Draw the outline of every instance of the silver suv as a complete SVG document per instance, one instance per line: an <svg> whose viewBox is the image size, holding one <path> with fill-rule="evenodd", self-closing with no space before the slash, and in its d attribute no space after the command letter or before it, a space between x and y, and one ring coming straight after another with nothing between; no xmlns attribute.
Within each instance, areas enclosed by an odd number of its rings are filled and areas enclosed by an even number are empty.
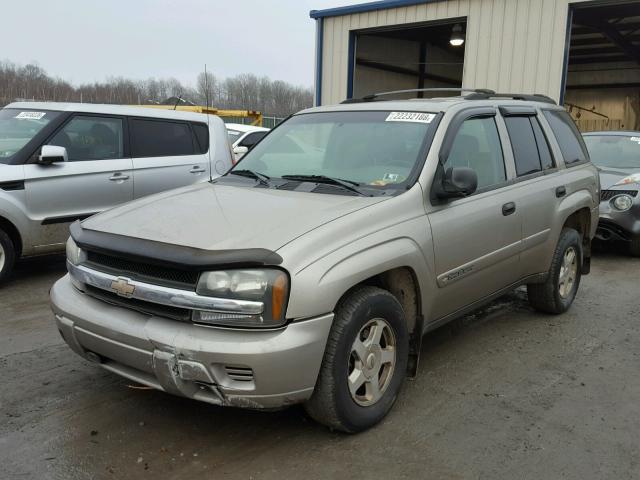
<svg viewBox="0 0 640 480"><path fill-rule="evenodd" d="M134 199L173 188L208 181L226 172L233 164L224 124L219 117L196 113L149 108L107 105L42 102L15 102L0 110L0 282L8 276L17 258L63 251L71 222Z"/></svg>
<svg viewBox="0 0 640 480"><path fill-rule="evenodd" d="M372 96L359 102L309 109L293 116L260 141L228 174L207 184L181 189L125 205L73 225L67 248L69 274L55 284L50 295L57 325L66 342L78 354L117 374L163 391L219 405L267 409L303 402L311 417L339 431L358 432L379 422L393 405L407 374L415 374L423 334L521 285L527 285L530 303L538 310L556 315L567 310L575 298L582 274L587 273L598 216L599 181L577 129L565 111L545 97L501 95L482 90L462 97L423 100L379 101L385 96Z"/></svg>

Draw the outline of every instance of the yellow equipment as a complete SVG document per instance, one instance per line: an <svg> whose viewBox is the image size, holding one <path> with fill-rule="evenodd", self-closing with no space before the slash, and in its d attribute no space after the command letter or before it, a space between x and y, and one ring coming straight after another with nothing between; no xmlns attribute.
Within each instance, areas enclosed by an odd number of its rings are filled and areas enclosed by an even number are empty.
<svg viewBox="0 0 640 480"><path fill-rule="evenodd" d="M251 125L256 126L262 126L263 122L263 117L262 112L250 110L234 110L218 109L213 107L197 106L183 106L179 105L175 107L172 105L164 105L151 104L147 105L139 105L143 107L156 108L170 110L187 111L191 112L216 115L221 117L232 118L248 118L252 119Z"/></svg>

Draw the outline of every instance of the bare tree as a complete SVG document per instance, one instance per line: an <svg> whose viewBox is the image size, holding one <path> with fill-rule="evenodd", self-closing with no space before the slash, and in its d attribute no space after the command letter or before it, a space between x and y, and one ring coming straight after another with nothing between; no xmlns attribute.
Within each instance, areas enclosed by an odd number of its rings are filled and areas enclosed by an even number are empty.
<svg viewBox="0 0 640 480"><path fill-rule="evenodd" d="M179 96L196 104L205 105L208 96L210 106L222 108L258 110L270 116L284 116L312 105L313 97L311 88L297 87L280 80L273 81L267 77L261 77L248 73L220 80L211 72L198 74L194 87L183 84L175 78L151 78L141 81L135 81L122 77L109 77L103 82L96 82L75 87L63 79L50 77L38 64L29 64L22 66L6 61L0 61L0 107L17 99L95 103L132 104L160 103L172 96Z"/></svg>

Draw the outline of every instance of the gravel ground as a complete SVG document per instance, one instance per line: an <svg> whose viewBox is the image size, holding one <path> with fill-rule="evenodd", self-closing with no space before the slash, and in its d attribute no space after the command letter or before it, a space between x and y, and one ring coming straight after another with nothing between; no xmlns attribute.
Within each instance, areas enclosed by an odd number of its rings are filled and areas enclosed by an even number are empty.
<svg viewBox="0 0 640 480"><path fill-rule="evenodd" d="M593 262L592 274L584 278L577 301L568 313L557 317L538 314L529 308L522 290L503 298L482 311L433 332L424 339L418 378L408 381L393 411L380 426L354 437L331 432L309 420L299 406L272 414L219 408L149 390L132 388L128 381L108 373L76 356L62 341L55 328L48 305L48 288L65 271L62 257L23 261L12 281L0 289L0 370L4 374L0 390L0 479L220 478L241 479L321 478L568 479L640 479L640 280L640 259L600 252Z"/></svg>

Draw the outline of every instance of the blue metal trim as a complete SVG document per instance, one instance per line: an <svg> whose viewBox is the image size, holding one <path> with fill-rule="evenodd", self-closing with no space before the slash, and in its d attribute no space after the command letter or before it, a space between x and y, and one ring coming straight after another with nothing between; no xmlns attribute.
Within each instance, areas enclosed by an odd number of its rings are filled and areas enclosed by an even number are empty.
<svg viewBox="0 0 640 480"><path fill-rule="evenodd" d="M322 101L322 91L323 49L323 35L324 25L323 18L320 17L316 19L316 68L315 97L315 102L316 106L320 106Z"/></svg>
<svg viewBox="0 0 640 480"><path fill-rule="evenodd" d="M353 98L354 75L355 73L355 57L356 39L356 35L354 31L350 31L349 34L348 59L347 87L347 99Z"/></svg>
<svg viewBox="0 0 640 480"><path fill-rule="evenodd" d="M441 1L444 0L382 0L372 2L320 10L310 10L310 17L314 19L352 14L394 8Z"/></svg>
<svg viewBox="0 0 640 480"><path fill-rule="evenodd" d="M571 3L568 7L566 30L566 34L564 51L563 62L563 71L561 83L561 88L559 100L559 105L563 106L566 89L566 86L568 74L569 52L570 51L571 33L573 18L574 9Z"/></svg>

